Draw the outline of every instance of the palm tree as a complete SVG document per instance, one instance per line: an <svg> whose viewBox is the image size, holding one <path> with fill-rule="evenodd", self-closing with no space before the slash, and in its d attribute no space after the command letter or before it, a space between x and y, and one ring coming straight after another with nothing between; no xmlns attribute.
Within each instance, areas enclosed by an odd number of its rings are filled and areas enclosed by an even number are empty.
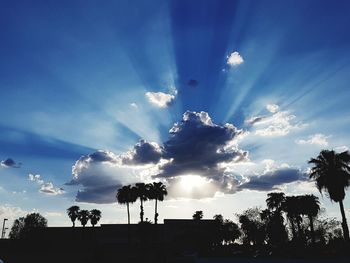
<svg viewBox="0 0 350 263"><path fill-rule="evenodd" d="M124 186L118 190L117 195L116 197L119 204L126 204L127 208L128 224L130 224L130 218L129 205L130 203L134 203L137 199L136 189L130 185L126 185L128 186Z"/></svg>
<svg viewBox="0 0 350 263"><path fill-rule="evenodd" d="M315 236L313 220L316 217L320 210L320 205L318 197L315 196L311 194L312 195L306 195L300 196L300 200L302 203L302 213L306 215L309 219L310 224L311 236L312 242L314 245L315 241Z"/></svg>
<svg viewBox="0 0 350 263"><path fill-rule="evenodd" d="M136 183L135 185L135 189L137 197L138 198L140 199L140 216L141 222L145 221L143 219L144 215L143 202L148 200L149 198L149 185L144 183Z"/></svg>
<svg viewBox="0 0 350 263"><path fill-rule="evenodd" d="M343 201L345 197L345 189L349 187L350 181L350 154L347 150L341 153L337 153L332 150L322 150L316 158L312 158L308 163L315 165L311 169L310 178L315 179L317 188L320 192L325 191L329 196L331 200L339 203L341 213L342 217L342 224L344 239L349 242L349 231L345 214L344 208Z"/></svg>
<svg viewBox="0 0 350 263"><path fill-rule="evenodd" d="M154 182L151 184L149 184L149 195L150 199L154 199L155 201L155 214L154 221L156 225L158 221L158 215L159 215L157 211L157 201L163 201L165 196L167 195L167 193L166 186L161 182Z"/></svg>
<svg viewBox="0 0 350 263"><path fill-rule="evenodd" d="M94 210L91 210L89 215L90 221L93 227L96 225L101 218L102 217L101 212L101 211L97 209L92 209Z"/></svg>
<svg viewBox="0 0 350 263"><path fill-rule="evenodd" d="M282 205L286 198L284 193L282 192L271 192L273 193L267 193L268 197L266 200L267 206L270 210L277 211L281 212L280 211L282 207Z"/></svg>
<svg viewBox="0 0 350 263"><path fill-rule="evenodd" d="M73 227L75 227L75 221L78 217L79 211L80 210L79 206L71 206L71 207L67 209L67 213L73 224L72 228Z"/></svg>
<svg viewBox="0 0 350 263"><path fill-rule="evenodd" d="M81 223L84 228L87 223L89 219L90 213L88 210L80 210L78 215L78 219Z"/></svg>
<svg viewBox="0 0 350 263"><path fill-rule="evenodd" d="M282 205L282 210L286 212L287 217L290 223L293 236L293 239L296 239L297 236L296 233L295 225L297 225L298 231L298 235L300 238L301 234L301 228L300 224L302 219L300 215L299 206L300 204L297 196L286 196L285 200Z"/></svg>

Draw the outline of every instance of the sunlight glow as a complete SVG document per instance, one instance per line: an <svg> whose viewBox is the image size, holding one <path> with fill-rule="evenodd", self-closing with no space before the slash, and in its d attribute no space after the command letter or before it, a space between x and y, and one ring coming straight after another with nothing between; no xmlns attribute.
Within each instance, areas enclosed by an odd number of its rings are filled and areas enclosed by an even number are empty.
<svg viewBox="0 0 350 263"><path fill-rule="evenodd" d="M186 175L181 177L181 182L180 180L181 187L185 190L189 192L193 190L195 188L197 189L206 185L208 182L206 179L198 175Z"/></svg>

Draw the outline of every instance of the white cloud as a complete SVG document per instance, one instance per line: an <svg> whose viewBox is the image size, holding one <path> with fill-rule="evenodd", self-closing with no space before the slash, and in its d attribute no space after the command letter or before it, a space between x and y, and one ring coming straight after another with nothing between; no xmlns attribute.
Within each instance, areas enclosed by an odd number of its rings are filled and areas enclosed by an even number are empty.
<svg viewBox="0 0 350 263"><path fill-rule="evenodd" d="M267 104L266 108L267 108L268 111L272 113L276 113L279 109L279 106L275 104Z"/></svg>
<svg viewBox="0 0 350 263"><path fill-rule="evenodd" d="M296 116L289 113L289 111L278 111L279 108L278 105L272 104L267 104L267 108L273 115L260 116L256 116L244 121L248 124L254 127L256 135L265 136L283 136L288 134L294 129L300 128L306 125L296 121Z"/></svg>
<svg viewBox="0 0 350 263"><path fill-rule="evenodd" d="M131 105L130 106L135 109L138 109L138 105L134 102L129 104Z"/></svg>
<svg viewBox="0 0 350 263"><path fill-rule="evenodd" d="M0 207L0 218L4 218L4 217L10 220L13 220L19 217L24 216L27 214L27 211L22 210L20 207L16 207L11 205L6 204L1 206Z"/></svg>
<svg viewBox="0 0 350 263"><path fill-rule="evenodd" d="M64 193L64 189L63 188L59 188L55 187L54 186L51 182L46 183L42 184L39 190L39 192L50 195L59 195Z"/></svg>
<svg viewBox="0 0 350 263"><path fill-rule="evenodd" d="M322 134L314 134L309 136L308 139L304 140L305 139L296 140L296 143L302 145L307 145L305 144L311 145L328 146L328 142L327 139L331 136L326 136Z"/></svg>
<svg viewBox="0 0 350 263"><path fill-rule="evenodd" d="M65 192L63 188L59 188L54 186L52 182L46 182L42 179L41 175L37 174L37 175L30 174L28 175L29 181L35 182L40 185L40 187L39 192L44 194L53 195L59 195L64 193Z"/></svg>
<svg viewBox="0 0 350 263"><path fill-rule="evenodd" d="M234 52L233 52L228 56L227 57L227 64L231 66L237 66L243 63L244 61L241 55L236 51Z"/></svg>
<svg viewBox="0 0 350 263"><path fill-rule="evenodd" d="M172 89L170 93L158 92L146 92L145 95L149 102L155 106L161 108L165 108L171 105L171 104L175 99L177 94L177 90L176 89Z"/></svg>

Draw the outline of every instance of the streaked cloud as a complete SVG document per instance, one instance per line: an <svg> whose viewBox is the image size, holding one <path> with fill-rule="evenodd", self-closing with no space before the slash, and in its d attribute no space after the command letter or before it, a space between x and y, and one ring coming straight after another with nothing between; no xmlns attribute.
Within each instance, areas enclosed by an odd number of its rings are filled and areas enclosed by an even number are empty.
<svg viewBox="0 0 350 263"><path fill-rule="evenodd" d="M260 116L255 116L250 118L245 121L246 124L251 125L253 130L256 135L265 136L284 136L290 133L292 130L300 128L306 126L300 122L296 121L296 116L292 114L288 111L279 111L279 106L275 104L269 104L265 107L272 114Z"/></svg>
<svg viewBox="0 0 350 263"><path fill-rule="evenodd" d="M327 147L329 143L328 142L328 138L331 136L327 136L323 134L318 133L318 134L311 135L306 139L302 139L296 140L296 143L302 145L317 145Z"/></svg>
<svg viewBox="0 0 350 263"><path fill-rule="evenodd" d="M63 188L55 187L52 182L45 182L39 174L33 175L35 174L29 174L28 177L29 181L37 183L40 187L39 192L44 194L51 195L60 195L65 193L64 189Z"/></svg>

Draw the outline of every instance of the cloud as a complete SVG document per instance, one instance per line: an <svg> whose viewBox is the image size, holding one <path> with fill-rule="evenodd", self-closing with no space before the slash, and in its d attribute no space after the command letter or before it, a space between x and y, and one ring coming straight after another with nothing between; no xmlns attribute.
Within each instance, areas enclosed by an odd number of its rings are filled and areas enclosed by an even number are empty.
<svg viewBox="0 0 350 263"><path fill-rule="evenodd" d="M300 181L305 181L308 177L306 173L302 171L298 168L290 167L285 164L279 166L275 166L273 160L269 160L271 161L266 163L265 171L263 173L256 175L252 175L245 179L248 181L238 186L239 190L247 189L252 190L265 191L269 191L273 190L278 189L285 184Z"/></svg>
<svg viewBox="0 0 350 263"><path fill-rule="evenodd" d="M175 99L177 94L177 90L175 89L174 89L168 94L169 93L159 92L146 92L145 95L149 102L155 106L161 108L165 108L171 105Z"/></svg>
<svg viewBox="0 0 350 263"><path fill-rule="evenodd" d="M22 208L7 204L0 206L0 217L1 219L6 218L10 220L11 221L17 219L18 217L22 217L26 215L29 212L22 210ZM7 225L8 228L11 222L8 222L9 225Z"/></svg>
<svg viewBox="0 0 350 263"><path fill-rule="evenodd" d="M144 140L140 140L140 142L135 145L133 150L129 152L125 155L122 158L122 163L125 164L146 164L153 163L155 164L159 162L163 154L163 149L157 143L153 142L148 142Z"/></svg>
<svg viewBox="0 0 350 263"><path fill-rule="evenodd" d="M200 82L194 79L190 79L189 81L188 79L187 85L191 87L197 87L199 83Z"/></svg>
<svg viewBox="0 0 350 263"><path fill-rule="evenodd" d="M59 188L55 187L54 186L51 182L47 182L42 184L39 190L39 192L50 195L60 195L64 193L65 192L63 188Z"/></svg>
<svg viewBox="0 0 350 263"><path fill-rule="evenodd" d="M83 186L76 196L76 201L102 203L114 203L117 189L122 185L135 183L141 181L161 180L169 186L169 195L173 197L182 197L201 198L205 196L212 196L218 191L227 193L233 192L237 182L236 175L226 173L225 164L241 162L248 159L248 152L238 149L237 139L245 133L231 124L220 125L213 123L207 112L195 112L187 111L180 122L175 123L169 131L169 139L161 145L143 140L139 141L129 152L118 155L108 151L98 151L92 154L82 156L72 167L73 180L67 184ZM185 177L197 176L204 179L206 183L205 191L201 189L197 191L195 187L189 192L181 192L176 185L180 185Z"/></svg>
<svg viewBox="0 0 350 263"><path fill-rule="evenodd" d="M130 103L130 106L135 109L138 109L138 105L137 104L133 102L134 103Z"/></svg>
<svg viewBox="0 0 350 263"><path fill-rule="evenodd" d="M116 192L122 185L136 183L142 179L138 173L138 168L134 169L128 165L123 165L123 159L126 156L133 156L129 153L125 155L121 156L116 155L110 151L100 150L88 155L83 155L72 167L72 171L73 179L65 185L78 185L82 187L78 192L76 196L76 201L80 202L99 203L112 203L116 201ZM131 162L131 159L125 162ZM134 160L139 160L138 157Z"/></svg>
<svg viewBox="0 0 350 263"><path fill-rule="evenodd" d="M13 159L9 158L0 162L0 166L7 168L20 168L21 164L22 163L16 163Z"/></svg>
<svg viewBox="0 0 350 263"><path fill-rule="evenodd" d="M256 116L246 120L245 123L251 126L255 132L256 135L265 136L284 136L288 134L293 130L304 126L306 125L296 121L296 116L289 113L289 111L278 111L280 106L273 104L268 104L266 108L272 114L268 115L260 116Z"/></svg>
<svg viewBox="0 0 350 263"><path fill-rule="evenodd" d="M307 140L303 139L298 140L294 141L298 144L303 145L315 145L324 146L324 147L328 146L328 142L327 139L331 136L326 136L322 134L313 134L315 135L310 135Z"/></svg>
<svg viewBox="0 0 350 263"><path fill-rule="evenodd" d="M241 55L236 51L234 52L233 52L228 56L227 57L227 64L232 67L238 66L239 65L243 63L244 61Z"/></svg>
<svg viewBox="0 0 350 263"><path fill-rule="evenodd" d="M60 195L65 193L64 189L62 188L55 187L52 182L45 182L39 174L33 175L35 174L29 174L28 177L29 181L31 181L36 183L41 186L40 187L39 192L44 194L51 195Z"/></svg>
<svg viewBox="0 0 350 263"><path fill-rule="evenodd" d="M272 113L276 113L279 109L279 106L275 104L267 104L266 108L267 108L268 111Z"/></svg>

